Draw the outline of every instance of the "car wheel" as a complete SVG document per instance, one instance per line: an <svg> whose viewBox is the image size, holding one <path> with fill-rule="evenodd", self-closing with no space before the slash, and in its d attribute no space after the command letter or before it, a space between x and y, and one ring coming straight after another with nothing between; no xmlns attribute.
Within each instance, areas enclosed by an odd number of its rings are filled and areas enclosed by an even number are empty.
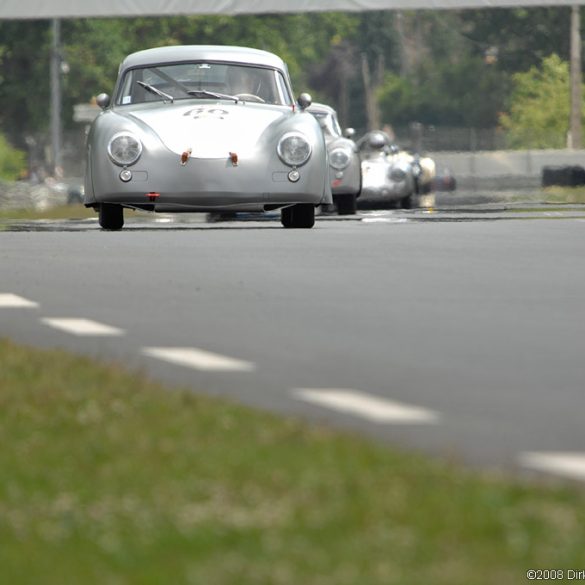
<svg viewBox="0 0 585 585"><path fill-rule="evenodd" d="M315 207L311 204L296 204L296 205L282 209L281 212L281 223L286 228L313 228L315 221Z"/></svg>
<svg viewBox="0 0 585 585"><path fill-rule="evenodd" d="M115 204L101 203L99 209L99 223L102 228L108 230L121 230L124 224L123 207L120 205Z"/></svg>
<svg viewBox="0 0 585 585"><path fill-rule="evenodd" d="M281 222L284 228L293 228L293 206L290 207L286 207L281 210Z"/></svg>
<svg viewBox="0 0 585 585"><path fill-rule="evenodd" d="M401 205L403 209L411 209L413 206L413 195L409 195L401 200Z"/></svg>
<svg viewBox="0 0 585 585"><path fill-rule="evenodd" d="M357 206L357 200L355 194L345 194L336 196L337 209L339 215L352 215L356 214Z"/></svg>

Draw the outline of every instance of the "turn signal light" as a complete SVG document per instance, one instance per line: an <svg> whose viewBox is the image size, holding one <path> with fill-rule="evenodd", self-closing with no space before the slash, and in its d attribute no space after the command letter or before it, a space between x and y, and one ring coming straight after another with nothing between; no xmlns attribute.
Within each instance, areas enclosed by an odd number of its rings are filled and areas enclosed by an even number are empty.
<svg viewBox="0 0 585 585"><path fill-rule="evenodd" d="M186 150L181 154L180 161L181 166L185 166L189 159L192 153L192 150L193 149L189 148Z"/></svg>

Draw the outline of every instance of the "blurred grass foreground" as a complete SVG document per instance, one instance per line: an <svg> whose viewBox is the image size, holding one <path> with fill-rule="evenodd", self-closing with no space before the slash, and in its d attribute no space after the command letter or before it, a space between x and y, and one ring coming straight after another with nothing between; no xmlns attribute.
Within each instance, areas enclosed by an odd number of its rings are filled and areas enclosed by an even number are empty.
<svg viewBox="0 0 585 585"><path fill-rule="evenodd" d="M473 473L448 464L379 446L358 438L204 397L186 390L165 388L114 365L101 365L58 351L38 351L0 340L0 582L12 585L123 584L303 585L432 585L516 584L524 582L527 568L585 569L585 492L576 485L534 485L498 476Z"/></svg>

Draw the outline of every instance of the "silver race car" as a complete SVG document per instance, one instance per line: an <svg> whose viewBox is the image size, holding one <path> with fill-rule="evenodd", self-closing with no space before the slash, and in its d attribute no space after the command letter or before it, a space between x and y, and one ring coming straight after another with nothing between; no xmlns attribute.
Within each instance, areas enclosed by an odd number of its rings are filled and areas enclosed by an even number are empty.
<svg viewBox="0 0 585 585"><path fill-rule="evenodd" d="M271 211L281 208L281 223L288 228L311 228L314 224L315 206L332 203L325 139L318 123L306 110L312 100L306 93L294 100L286 65L274 54L254 49L224 46L175 46L150 49L129 55L122 63L112 99L104 93L97 97L103 111L95 120L88 134L84 205L98 210L100 226L109 230L121 229L124 223L123 208L168 212Z"/></svg>
<svg viewBox="0 0 585 585"><path fill-rule="evenodd" d="M351 215L356 213L357 202L361 189L361 175L360 160L356 144L351 138L355 131L349 128L342 132L335 110L327 105L314 103L307 110L317 118L323 131L329 154L329 168L333 200L340 215Z"/></svg>
<svg viewBox="0 0 585 585"><path fill-rule="evenodd" d="M360 206L369 207L411 207L413 198L416 193L417 181L416 175L420 170L419 166L415 166L409 155L390 142L389 138L381 130L368 133L357 142L361 157L362 179L362 194L360 200Z"/></svg>

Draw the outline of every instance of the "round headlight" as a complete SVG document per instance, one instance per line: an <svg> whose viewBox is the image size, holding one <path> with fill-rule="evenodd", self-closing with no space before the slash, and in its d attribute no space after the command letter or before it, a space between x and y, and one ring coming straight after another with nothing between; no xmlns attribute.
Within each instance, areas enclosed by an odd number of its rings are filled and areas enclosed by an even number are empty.
<svg viewBox="0 0 585 585"><path fill-rule="evenodd" d="M292 132L284 135L279 142L277 148L277 152L280 159L286 164L290 166L300 166L307 162L311 154L311 146L307 139L301 134L297 132Z"/></svg>
<svg viewBox="0 0 585 585"><path fill-rule="evenodd" d="M140 158L142 151L142 145L139 139L132 134L127 132L120 132L112 137L107 148L109 156L114 163L121 166L128 166L134 164Z"/></svg>
<svg viewBox="0 0 585 585"><path fill-rule="evenodd" d="M346 149L342 148L338 148L333 150L330 154L330 165L335 169L339 170L344 169L349 165L351 158L351 152Z"/></svg>

